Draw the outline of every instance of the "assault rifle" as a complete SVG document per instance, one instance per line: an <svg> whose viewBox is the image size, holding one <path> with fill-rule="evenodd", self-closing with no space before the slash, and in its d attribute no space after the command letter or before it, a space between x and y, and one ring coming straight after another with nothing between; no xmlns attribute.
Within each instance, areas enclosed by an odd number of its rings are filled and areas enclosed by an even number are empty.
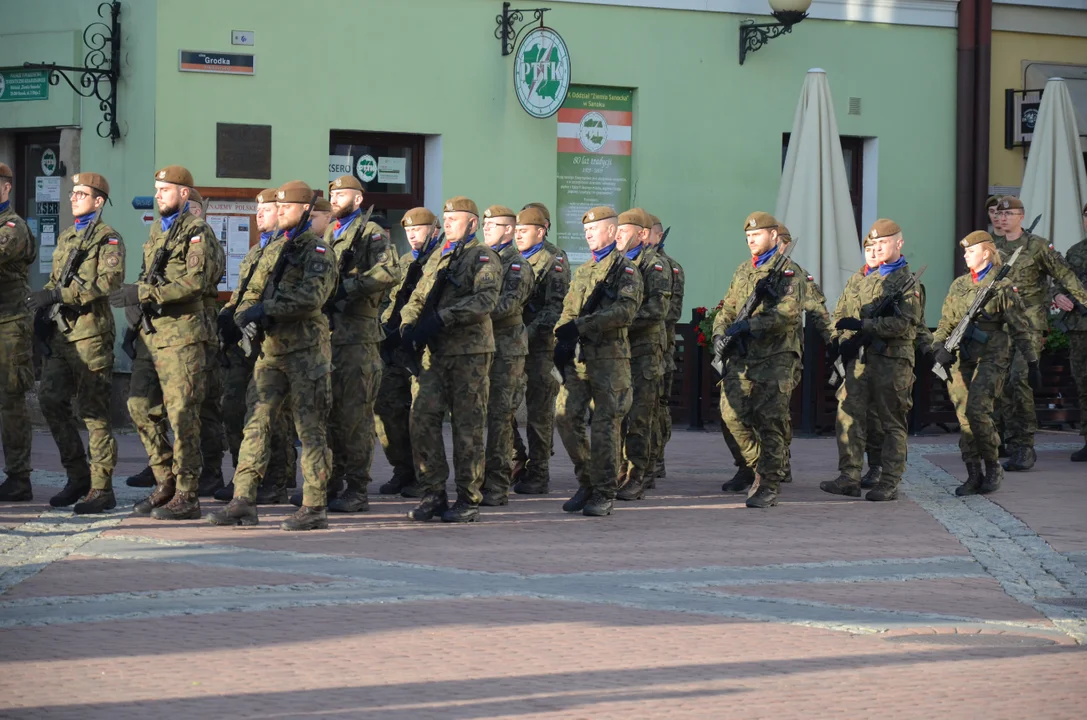
<svg viewBox="0 0 1087 720"><path fill-rule="evenodd" d="M944 347L949 353L956 354L961 346L963 341L972 339L984 344L988 342L990 336L974 326L974 322L995 291L995 285L1008 275L1023 250L1021 245L1000 269L992 281L978 289L974 299L964 316L949 335L944 343ZM937 362L933 364L932 372L946 382L949 378L947 368Z"/></svg>
<svg viewBox="0 0 1087 720"><path fill-rule="evenodd" d="M71 322L65 313L67 306L58 302L41 309L34 322L34 335L35 343L44 358L52 355L48 344L54 328L59 328L63 334L71 333ZM76 274L90 251L84 247L87 239L93 235L101 216L103 207L99 207L90 221L84 229L77 245L69 254L55 287L59 290L66 288L75 280L82 288L86 288L86 282Z"/></svg>
<svg viewBox="0 0 1087 720"><path fill-rule="evenodd" d="M437 271L434 282L429 291L415 323L416 327L426 319L438 312L437 305L447 285L451 284L455 287L459 287L459 283L452 277L451 269L461 253L467 239L462 239L455 244L449 263ZM417 377L422 373L422 358L426 346L413 343L412 349L407 352L403 358L403 366L413 375Z"/></svg>
<svg viewBox="0 0 1087 720"><path fill-rule="evenodd" d="M381 346L381 354L384 361L391 366L401 367L410 371L411 360L401 348L400 326L402 319L402 312L422 277L423 267L433 251L443 243L444 234L437 238L430 252L422 254L411 262L405 272L405 277L394 298L388 321L383 326L385 338ZM440 220L436 219L428 228L424 248L431 242L431 238L439 225Z"/></svg>
<svg viewBox="0 0 1087 720"><path fill-rule="evenodd" d="M220 335L220 350L219 357L221 365L225 368L230 367L229 357L226 351L233 347L237 346L241 348L245 357L252 357L251 338L242 331L240 339L235 342L226 342ZM260 255L251 264L245 276L238 285L236 293L240 303L254 275L259 262ZM261 254L278 236L274 231L272 236L261 250Z"/></svg>
<svg viewBox="0 0 1087 720"><path fill-rule="evenodd" d="M157 250L150 265L145 267L138 280L155 286L163 284L167 281L164 274L166 265L175 242L180 235L183 222L183 211L179 209L177 217L171 228L171 232L164 244ZM122 349L133 361L136 356L135 342L141 330L146 335L153 334L155 330L150 318L152 313L158 314L162 308L152 303L142 303L137 307L138 315L137 321L126 329L122 344Z"/></svg>
<svg viewBox="0 0 1087 720"><path fill-rule="evenodd" d="M344 274L349 272L354 262L363 233L370 220L375 206L371 204L356 231L349 246L339 257L337 280L341 286L344 281ZM334 327L334 316L338 313L342 313L347 303L346 297L336 300L336 293L332 294L321 310L329 318L330 328Z"/></svg>
<svg viewBox="0 0 1087 720"><path fill-rule="evenodd" d="M766 276L758 281L754 289L741 307L734 321L738 322L749 319L766 299L779 297L775 287L787 268L791 254L796 245L798 239L794 239L783 251L779 248L772 262L770 270ZM745 341L737 336L726 336L720 354L715 354L711 364L720 376L724 377L725 361L727 356L734 346L738 344L739 354L743 355L747 353Z"/></svg>

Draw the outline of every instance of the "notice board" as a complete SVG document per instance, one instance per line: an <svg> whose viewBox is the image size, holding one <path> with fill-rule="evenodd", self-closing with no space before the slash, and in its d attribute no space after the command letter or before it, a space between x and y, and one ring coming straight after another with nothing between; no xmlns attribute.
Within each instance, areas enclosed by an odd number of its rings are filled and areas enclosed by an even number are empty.
<svg viewBox="0 0 1087 720"><path fill-rule="evenodd" d="M256 196L265 188L196 187L205 201L205 221L212 229L226 255L226 270L218 285L220 301L227 301L238 284L240 265L249 248L259 242L260 233L256 224Z"/></svg>

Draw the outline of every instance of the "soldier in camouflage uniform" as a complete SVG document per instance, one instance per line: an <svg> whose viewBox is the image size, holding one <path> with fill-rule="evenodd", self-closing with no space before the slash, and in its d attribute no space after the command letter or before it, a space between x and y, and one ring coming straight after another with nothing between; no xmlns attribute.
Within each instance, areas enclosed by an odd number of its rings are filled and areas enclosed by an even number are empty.
<svg viewBox="0 0 1087 720"><path fill-rule="evenodd" d="M787 441L791 434L789 404L800 353L798 328L803 307L804 287L798 266L790 261L778 280L770 297L762 302L749 319L737 319L740 308L762 280L768 276L779 248L778 238L780 223L769 213L755 212L746 218L744 228L752 260L741 264L735 272L713 326L714 355L723 356L725 337L734 337L746 344L746 354L738 347L725 358L727 364L721 386L721 415L742 453L746 465L757 471L746 501L747 507L764 508L776 505L780 484L784 476L788 455Z"/></svg>
<svg viewBox="0 0 1087 720"><path fill-rule="evenodd" d="M1073 311L1076 303L1087 306L1087 291L1061 256L1046 240L1023 230L1024 208L1019 198L1007 196L1000 201L998 214L1004 233L1003 237L993 238L1005 262L1018 247L1024 248L1008 277L1023 301L1031 328L1031 342L1035 355L1040 354L1044 336L1048 329L1047 315L1051 296L1050 279L1069 294L1056 293L1051 300L1060 310ZM1034 439L1037 423L1033 392L1028 381L1028 364L1024 355L1018 351L1013 354L1010 376L1004 390L1004 438L1011 456L1004 468L1010 471L1028 471L1035 463Z"/></svg>
<svg viewBox="0 0 1087 720"><path fill-rule="evenodd" d="M29 294L27 308L39 314L34 323L48 349L43 361L39 402L56 444L69 481L63 490L49 501L54 508L74 505L75 514L97 514L117 506L112 487L112 473L117 461L117 444L112 432L110 410L115 332L114 318L108 302L108 293L122 286L125 266L125 252L122 238L112 227L100 221L91 225L108 198L109 185L105 177L95 173L82 173L72 176L71 207L76 224L58 236L50 277L42 290ZM88 431L90 463L81 439L73 410L77 410Z"/></svg>
<svg viewBox="0 0 1087 720"><path fill-rule="evenodd" d="M235 323L248 335L261 328L264 335L252 382L254 401L248 415L234 480L235 496L226 507L209 514L209 522L218 525L255 525L258 521L255 501L257 488L269 465L271 425L288 397L294 425L302 443L303 506L280 526L285 531L302 531L327 528L327 486L332 470L332 454L327 445L326 424L330 407L332 351L328 320L322 309L336 287L336 259L333 252L302 218L315 197L313 191L302 181L290 181L279 188L276 194L280 238L271 242L261 257L235 313Z"/></svg>
<svg viewBox="0 0 1087 720"><path fill-rule="evenodd" d="M498 301L491 317L495 341L495 351L489 375L489 398L487 412L487 442L482 504L488 506L507 505L511 481L510 458L513 452L513 422L515 412L525 397L525 358L528 352L528 340L523 319L523 308L533 292L535 280L531 268L514 243L518 215L511 208L493 205L484 212L484 241L499 258L502 268L502 282Z"/></svg>
<svg viewBox="0 0 1087 720"><path fill-rule="evenodd" d="M1080 305L1074 312L1066 313L1072 371L1079 392L1080 424L1080 431L1085 440L1085 446L1072 454L1071 458L1072 462L1087 462L1087 317L1084 313L1084 308ZM1067 262L1082 284L1087 285L1087 204L1083 209L1083 220L1086 238L1072 246L1066 254Z"/></svg>
<svg viewBox="0 0 1087 720"><path fill-rule="evenodd" d="M901 251L903 242L901 228L891 220L876 220L864 242L875 245L879 270L854 274L847 283L833 314L840 354L845 364L846 376L838 391L839 407L837 422L840 475L834 480L821 482L820 488L828 493L857 497L861 496L860 477L868 427L867 409L874 404L879 414L879 422L885 433L882 454L883 465L880 480L865 496L868 501L888 501L896 499L906 461L908 412L912 406L912 388L914 379L915 341L921 310L919 288L902 290L912 276L907 262ZM896 298L896 311L889 316L873 317L874 308L886 297Z"/></svg>
<svg viewBox="0 0 1087 720"><path fill-rule="evenodd" d="M580 511L589 516L607 516L612 511L618 483L619 465L622 458L621 424L632 404L632 384L628 330L642 302L642 279L635 265L617 247L618 216L610 207L595 207L584 214L582 221L593 259L579 267L574 275L555 329L556 343L553 362L565 379L556 406L556 424L563 443L573 462L579 486L576 494L562 506L567 513ZM585 307L595 293L600 300L596 307ZM587 431L586 420L591 407L591 443Z"/></svg>
<svg viewBox="0 0 1087 720"><path fill-rule="evenodd" d="M380 493L388 495L400 494L405 497L424 497L426 489L417 484L411 443L410 420L412 401L413 378L408 370L393 363L389 357L383 359L383 373L375 407L377 435L387 459L393 469L393 477L379 488ZM388 328L396 297L401 293L401 286L411 270L413 274L426 264L437 244L439 232L434 214L424 207L416 207L405 214L401 221L411 249L399 258L400 280L390 290L390 301L382 315L383 331L399 336L399 328Z"/></svg>
<svg viewBox="0 0 1087 720"><path fill-rule="evenodd" d="M331 183L330 197L336 222L328 228L324 239L335 251L339 269L339 284L327 307L333 327L332 336L332 411L328 421L329 441L333 455L333 478L336 485L343 479L347 485L343 495L329 502L328 509L334 512L360 512L369 510L367 491L375 441L374 407L382 375L382 363L378 346L383 337L379 321L379 307L383 294L400 279L400 268L388 235L376 223L370 222L363 226L363 195L361 182L353 176L343 175Z"/></svg>
<svg viewBox="0 0 1087 720"><path fill-rule="evenodd" d="M1001 260L991 236L982 230L968 234L961 242L969 272L955 279L944 302L940 321L934 336L936 361L950 374L949 394L954 404L960 427L960 449L968 474L967 480L955 490L959 496L996 491L1004 475L998 457L999 438L993 421L993 401L999 395L1010 364L1010 345L1009 334L1028 362L1031 386L1037 387L1041 380L1037 357L1030 343L1030 326L1017 292L1007 279L1000 281L971 326L978 335L965 337L954 354L946 348L945 341L966 314L983 285L994 282ZM985 281L990 272L994 277Z"/></svg>
<svg viewBox="0 0 1087 720"><path fill-rule="evenodd" d="M322 238L325 236L334 214L334 209L330 200L320 196L313 204L313 208L311 212L311 231L315 234ZM331 182L329 190L330 196L334 189L334 182Z"/></svg>
<svg viewBox="0 0 1087 720"><path fill-rule="evenodd" d="M31 317L24 303L29 289L28 282L29 268L37 258L37 247L26 223L11 207L12 171L6 164L0 163L0 358L4 359L0 367L0 442L4 450L6 479L0 486L0 502L32 501L32 490L30 481L32 428L25 395L34 385L31 342Z"/></svg>
<svg viewBox="0 0 1087 720"><path fill-rule="evenodd" d="M498 255L475 238L480 216L476 204L467 197L456 196L444 203L445 244L430 256L421 278L401 314L402 348L414 356L426 349L415 392L411 414L411 436L418 482L428 490L417 507L407 515L411 520L426 521L440 513L443 522L462 523L478 521L484 468L484 434L489 396L489 373L495 346L491 317L498 301L502 269ZM447 410L450 414L453 439L454 478L459 496L450 508L445 488L449 472L442 435L442 423ZM440 277L448 278L435 297L430 297Z"/></svg>
<svg viewBox="0 0 1087 720"><path fill-rule="evenodd" d="M670 403L675 369L675 348L676 326L682 314L685 282L684 269L670 254L666 253L663 237L664 229L661 221L656 215L649 215L653 224L650 235L649 244L654 247L659 257L665 260L671 268L672 276L672 294L665 320L664 376L661 389L653 449L653 456L650 460L647 489L655 488L655 480L666 478L665 449L671 437L672 423Z"/></svg>
<svg viewBox="0 0 1087 720"><path fill-rule="evenodd" d="M549 212L542 203L529 203L522 209L516 241L518 248L531 267L536 280L533 294L525 306L523 317L528 337L528 355L525 362L526 386L525 395L527 448L518 431L515 418L512 423L514 447L513 491L519 494L545 494L549 492L549 462L553 452L555 417L555 403L560 385L553 372L555 343L554 328L563 308L563 302L569 288L571 273L566 252L546 240L550 224Z"/></svg>
<svg viewBox="0 0 1087 720"><path fill-rule="evenodd" d="M997 196L989 196L986 201L985 208L988 219L990 234L994 236L997 234L997 228L1000 227L998 221L998 205L1001 198Z"/></svg>
<svg viewBox="0 0 1087 720"><path fill-rule="evenodd" d="M658 416L662 382L664 377L665 320L670 306L672 286L671 266L648 243L653 223L649 214L639 207L620 214L618 219L617 244L628 260L635 263L643 283L642 302L628 330L631 356L632 402L624 422L624 461L620 478L625 480L616 495L617 500L632 501L644 498L651 462L656 452L653 441L659 439Z"/></svg>

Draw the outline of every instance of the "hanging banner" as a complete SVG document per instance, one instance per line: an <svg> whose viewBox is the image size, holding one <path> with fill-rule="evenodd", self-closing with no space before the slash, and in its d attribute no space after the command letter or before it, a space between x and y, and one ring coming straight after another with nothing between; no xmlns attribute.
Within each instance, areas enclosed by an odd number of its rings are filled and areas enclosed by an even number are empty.
<svg viewBox="0 0 1087 720"><path fill-rule="evenodd" d="M579 264L588 260L590 253L585 242L581 218L589 208L602 205L611 206L619 213L629 208L631 190L633 102L633 91L629 89L573 85L570 89L563 105L558 112L557 171L557 202L555 242L568 252L571 264Z"/></svg>

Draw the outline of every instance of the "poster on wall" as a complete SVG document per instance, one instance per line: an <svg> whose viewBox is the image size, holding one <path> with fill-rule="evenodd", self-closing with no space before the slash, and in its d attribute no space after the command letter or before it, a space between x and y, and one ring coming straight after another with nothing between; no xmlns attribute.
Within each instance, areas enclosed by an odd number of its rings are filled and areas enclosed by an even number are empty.
<svg viewBox="0 0 1087 720"><path fill-rule="evenodd" d="M586 210L599 205L611 206L619 212L629 209L631 190L633 102L633 91L629 89L592 86L572 85L557 116L557 197L555 242L567 251L571 263L576 265L589 260L590 253L585 242L581 219Z"/></svg>

